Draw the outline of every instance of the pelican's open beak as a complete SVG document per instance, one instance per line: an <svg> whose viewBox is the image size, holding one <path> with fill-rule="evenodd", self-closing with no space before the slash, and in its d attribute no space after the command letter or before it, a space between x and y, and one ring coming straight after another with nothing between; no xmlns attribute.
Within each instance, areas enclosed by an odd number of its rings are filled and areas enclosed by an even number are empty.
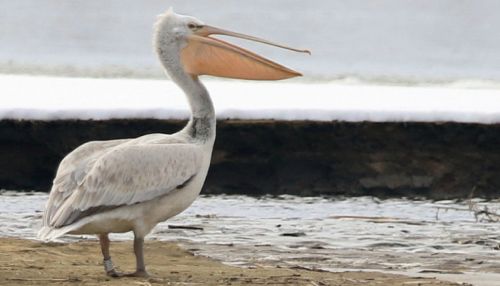
<svg viewBox="0 0 500 286"><path fill-rule="evenodd" d="M262 39L213 27L204 25L187 37L187 44L183 49L181 53L181 59L186 72L193 75L210 75L230 78L260 80L277 80L300 76L301 74L293 70L258 55L240 47L209 36L215 34L231 36L254 41L298 52L310 53L308 50L299 50L270 42Z"/></svg>

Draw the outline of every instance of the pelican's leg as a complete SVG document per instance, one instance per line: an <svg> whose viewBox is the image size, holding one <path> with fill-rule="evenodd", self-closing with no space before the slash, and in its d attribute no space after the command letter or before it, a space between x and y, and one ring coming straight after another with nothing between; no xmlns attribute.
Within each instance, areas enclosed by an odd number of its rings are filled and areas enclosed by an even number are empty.
<svg viewBox="0 0 500 286"><path fill-rule="evenodd" d="M110 242L108 235L109 234L100 234L99 237L103 259L104 268L107 275L113 277L119 277L123 275L121 274L116 271L112 262L109 250Z"/></svg>
<svg viewBox="0 0 500 286"><path fill-rule="evenodd" d="M142 237L138 237L135 233L134 242L134 251L136 258L136 272L127 275L127 276L140 277L148 277L149 275L146 270L145 264L144 261L144 238Z"/></svg>

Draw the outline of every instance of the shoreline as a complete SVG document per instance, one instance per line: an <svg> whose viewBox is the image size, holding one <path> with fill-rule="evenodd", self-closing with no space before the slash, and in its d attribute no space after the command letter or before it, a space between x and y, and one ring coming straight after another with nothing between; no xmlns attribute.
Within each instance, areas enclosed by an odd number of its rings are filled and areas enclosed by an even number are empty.
<svg viewBox="0 0 500 286"><path fill-rule="evenodd" d="M0 285L30 285L42 283L50 283L54 285L203 285L337 285L412 285L460 285L455 283L438 280L432 277L410 277L397 274L391 274L380 272L351 271L343 272L335 272L315 271L304 269L292 269L271 267L241 268L230 266L203 256L196 256L171 242L147 241L145 247L145 258L151 278L110 278L104 275L99 247L97 241L91 241L68 243L44 243L36 241L16 238L0 238ZM122 271L132 271L135 264L131 241L126 241L112 243L111 252L115 265Z"/></svg>

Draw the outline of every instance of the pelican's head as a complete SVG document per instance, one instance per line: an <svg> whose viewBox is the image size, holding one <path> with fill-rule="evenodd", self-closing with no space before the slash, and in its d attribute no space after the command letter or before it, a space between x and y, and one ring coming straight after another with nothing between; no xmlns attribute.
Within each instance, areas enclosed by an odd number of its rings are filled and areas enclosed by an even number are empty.
<svg viewBox="0 0 500 286"><path fill-rule="evenodd" d="M155 45L160 58L165 62L179 61L184 72L192 76L209 75L231 78L261 80L276 80L289 78L302 75L297 72L235 45L209 36L216 34L231 36L275 46L299 52L311 53L309 51L295 49L250 36L225 30L207 25L196 18L177 14L170 7L164 14L160 15L156 24Z"/></svg>

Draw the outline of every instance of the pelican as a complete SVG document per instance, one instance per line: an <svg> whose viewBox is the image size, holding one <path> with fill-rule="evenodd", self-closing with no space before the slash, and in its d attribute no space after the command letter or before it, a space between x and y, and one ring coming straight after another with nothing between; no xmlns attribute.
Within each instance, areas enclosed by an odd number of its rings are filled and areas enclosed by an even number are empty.
<svg viewBox="0 0 500 286"><path fill-rule="evenodd" d="M160 61L168 75L185 93L191 109L191 117L185 128L174 134L151 134L132 139L87 142L80 146L66 156L59 165L44 212L42 226L37 236L46 242L66 234L94 234L98 236L103 257L103 263L106 274L113 277L127 276L148 277L145 265L143 251L144 238L157 224L178 214L190 206L199 194L208 171L216 133L216 120L213 104L206 89L199 79L200 74L250 80L278 80L302 75L297 72L237 46L209 36L215 34L231 36L259 42L299 52L308 52L287 47L254 37L206 25L196 18L177 14L171 8L157 18L154 35L154 45ZM136 271L129 274L119 273L113 265L109 250L109 233L121 233L131 231L134 235L133 247L136 258Z"/></svg>

